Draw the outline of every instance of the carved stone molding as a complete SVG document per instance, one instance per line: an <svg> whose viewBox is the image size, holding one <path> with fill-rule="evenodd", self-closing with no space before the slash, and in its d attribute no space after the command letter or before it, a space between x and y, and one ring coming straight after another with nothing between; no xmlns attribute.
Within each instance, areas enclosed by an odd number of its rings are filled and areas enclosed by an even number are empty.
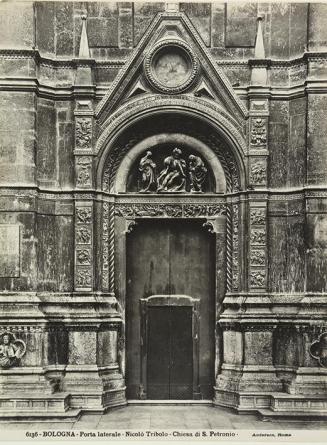
<svg viewBox="0 0 327 445"><path fill-rule="evenodd" d="M166 108L170 109L176 107L180 109L191 110L194 112L198 111L212 120L213 119L225 128L226 132L230 134L240 148L241 153L246 153L247 148L242 129L232 117L226 113L223 109L208 101L198 97L184 95L179 98L168 97L163 95L149 95L143 98L138 98L128 103L121 107L109 117L105 122L104 130L96 142L95 153L98 153L106 144L110 135L114 134L117 128L131 119L135 115L147 110L153 110L158 109L163 110Z"/></svg>
<svg viewBox="0 0 327 445"><path fill-rule="evenodd" d="M25 342L19 339L16 339L15 335L11 332L4 331L0 336L0 368L5 369L15 366L19 364L21 358L25 355L26 351L26 346Z"/></svg>
<svg viewBox="0 0 327 445"><path fill-rule="evenodd" d="M232 284L233 290L239 290L239 207L237 203L232 206Z"/></svg>

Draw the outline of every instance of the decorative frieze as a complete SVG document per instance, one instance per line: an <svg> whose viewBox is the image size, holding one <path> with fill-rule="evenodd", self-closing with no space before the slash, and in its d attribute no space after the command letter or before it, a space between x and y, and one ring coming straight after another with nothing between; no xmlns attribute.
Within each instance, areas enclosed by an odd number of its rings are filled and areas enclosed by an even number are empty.
<svg viewBox="0 0 327 445"><path fill-rule="evenodd" d="M115 216L118 216L127 218L140 217L212 217L224 215L226 214L226 209L224 204L174 204L176 203L162 204L141 203L139 204L115 204Z"/></svg>

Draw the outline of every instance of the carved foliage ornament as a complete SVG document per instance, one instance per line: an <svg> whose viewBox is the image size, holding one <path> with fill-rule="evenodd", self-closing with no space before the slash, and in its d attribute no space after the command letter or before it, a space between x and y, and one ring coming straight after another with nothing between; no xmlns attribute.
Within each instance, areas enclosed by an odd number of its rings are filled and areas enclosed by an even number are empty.
<svg viewBox="0 0 327 445"><path fill-rule="evenodd" d="M77 221L79 223L91 223L92 209L89 207L81 207L76 209Z"/></svg>
<svg viewBox="0 0 327 445"><path fill-rule="evenodd" d="M266 120L262 118L255 118L252 120L251 137L251 145L256 146L260 146L265 145L267 141Z"/></svg>
<svg viewBox="0 0 327 445"><path fill-rule="evenodd" d="M9 368L13 366L18 365L21 358L25 355L26 351L26 346L25 342L19 339L16 339L12 333L4 332L0 337L0 367L4 369Z"/></svg>
<svg viewBox="0 0 327 445"><path fill-rule="evenodd" d="M250 214L250 220L252 225L264 225L265 223L265 218L266 214L265 213L265 209L251 209Z"/></svg>
<svg viewBox="0 0 327 445"><path fill-rule="evenodd" d="M86 149L91 147L92 143L92 122L91 118L83 117L85 118L77 118L75 124L75 132L76 144L76 148L81 149Z"/></svg>
<svg viewBox="0 0 327 445"><path fill-rule="evenodd" d="M323 332L319 337L318 340L313 342L310 347L310 354L314 359L318 361L319 365L327 368L327 332Z"/></svg>

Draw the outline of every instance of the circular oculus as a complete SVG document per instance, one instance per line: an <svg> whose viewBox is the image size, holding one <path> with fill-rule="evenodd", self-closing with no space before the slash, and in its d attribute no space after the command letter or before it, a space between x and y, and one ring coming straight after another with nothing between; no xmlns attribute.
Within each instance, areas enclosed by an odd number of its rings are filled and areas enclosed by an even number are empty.
<svg viewBox="0 0 327 445"><path fill-rule="evenodd" d="M150 54L145 58L145 69L149 82L157 89L166 92L174 93L183 91L191 85L195 78L198 69L198 65L194 55L188 45L181 41L175 40L161 42L155 46Z"/></svg>

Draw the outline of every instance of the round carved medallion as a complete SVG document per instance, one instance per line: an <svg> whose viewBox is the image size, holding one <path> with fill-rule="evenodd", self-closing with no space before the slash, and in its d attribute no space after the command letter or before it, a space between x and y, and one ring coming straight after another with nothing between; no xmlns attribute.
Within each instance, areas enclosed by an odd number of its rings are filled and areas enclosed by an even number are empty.
<svg viewBox="0 0 327 445"><path fill-rule="evenodd" d="M183 41L176 39L169 39L157 43L154 47L149 55L145 59L145 72L149 81L157 90L172 94L182 92L190 86L196 77L198 70L198 63L190 47Z"/></svg>

